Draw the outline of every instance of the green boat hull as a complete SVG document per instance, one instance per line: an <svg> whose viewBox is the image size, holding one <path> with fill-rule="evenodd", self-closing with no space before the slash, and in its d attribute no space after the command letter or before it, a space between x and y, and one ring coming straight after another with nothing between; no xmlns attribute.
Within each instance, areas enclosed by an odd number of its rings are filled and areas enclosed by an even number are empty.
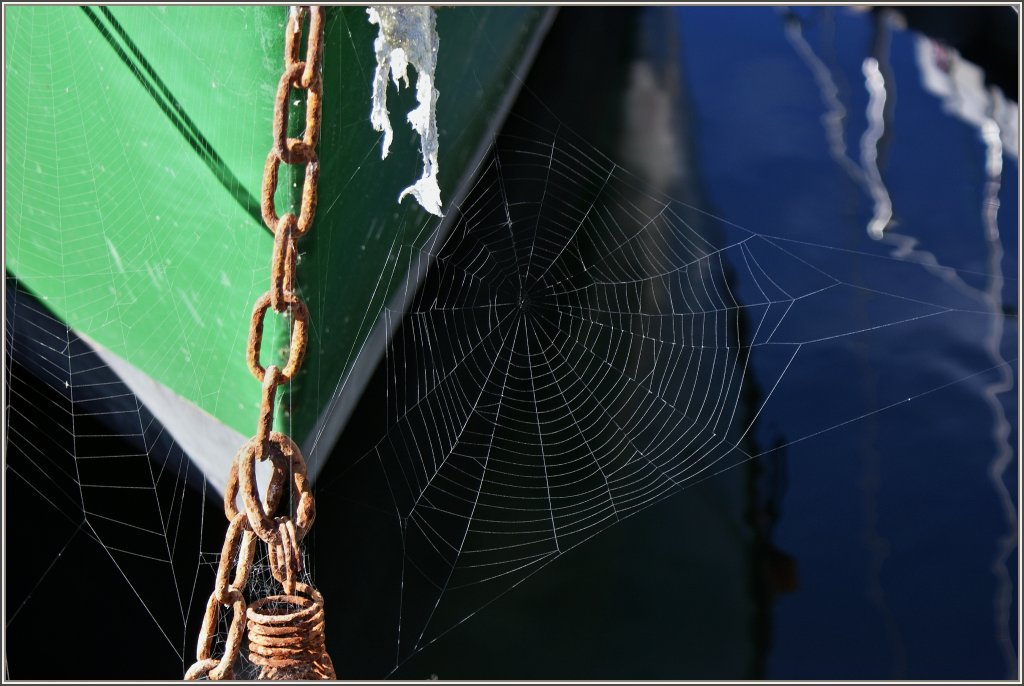
<svg viewBox="0 0 1024 686"><path fill-rule="evenodd" d="M167 421L174 433L221 431L224 444L254 433L260 387L247 368L244 353L252 304L268 287L272 237L259 220L259 197L263 163L270 144L273 97L282 66L285 7L116 6L107 8L23 7L6 8L7 156L6 270L101 352L143 401L170 402L184 422ZM310 451L315 472L380 357L390 329L427 265L410 257L443 234L519 84L551 12L539 7L444 8L436 14L440 44L437 69L440 182L447 218L439 221L408 198L399 205L397 197L419 174L419 143L402 119L415 105L412 87L388 94L397 139L387 160L380 160L380 136L369 124L375 31L362 7L330 7L327 12L319 208L313 232L300 242L299 286L311 312L312 332L303 374L290 387L279 419ZM269 320L263 360L271 360L286 343L283 322ZM281 191L279 208L296 200Z"/></svg>

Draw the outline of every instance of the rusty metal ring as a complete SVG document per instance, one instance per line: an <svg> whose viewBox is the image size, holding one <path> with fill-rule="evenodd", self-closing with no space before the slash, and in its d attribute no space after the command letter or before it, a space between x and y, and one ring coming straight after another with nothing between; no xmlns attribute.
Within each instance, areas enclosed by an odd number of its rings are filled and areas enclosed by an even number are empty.
<svg viewBox="0 0 1024 686"><path fill-rule="evenodd" d="M239 474L239 461L248 457L250 448L255 453L254 439L250 439L242 446L233 459L229 472L228 481L225 491L225 500L224 504L225 512L229 520L233 520L241 512L236 505L236 500L240 491ZM283 490L285 475L282 471L274 469L272 473L270 482L268 486L266 498L263 504L268 512L274 512L279 505Z"/></svg>
<svg viewBox="0 0 1024 686"><path fill-rule="evenodd" d="M297 62L285 68L280 79L275 99L272 128L273 141L272 152L283 161L289 164L295 164L309 161L314 158L309 156L319 139L322 105L321 84L319 74L314 75L307 92L306 105L305 130L301 141L308 150L300 153L301 158L287 146L290 99L290 92L298 75L305 70L306 62Z"/></svg>
<svg viewBox="0 0 1024 686"><path fill-rule="evenodd" d="M233 615L225 645L225 651L218 666L208 672L210 680L220 680L232 678L234 656L237 655L243 636L245 624L244 619L246 615L246 602L240 597L233 604Z"/></svg>
<svg viewBox="0 0 1024 686"><path fill-rule="evenodd" d="M322 75L318 69L311 74L306 97L305 128L302 139L306 144L315 149L319 141L322 118Z"/></svg>
<svg viewBox="0 0 1024 686"><path fill-rule="evenodd" d="M271 596L260 599L251 604L247 611L247 615L250 620L262 626L293 624L298 621L304 621L314 616L324 605L322 594L316 588L304 583L297 583L295 594L283 596ZM266 614L258 611L271 602L286 602L293 605L298 605L301 609L291 613L281 614Z"/></svg>
<svg viewBox="0 0 1024 686"><path fill-rule="evenodd" d="M301 540L312 525L315 514L315 507L306 472L305 462L298 447L290 437L278 432L272 432L268 438L269 455L273 462L275 473L287 474L290 470L292 478L292 485L297 496L295 524L297 540ZM256 441L251 439L235 459L242 462L239 466L239 483L250 524L257 535L267 544L276 544L279 536L278 529L279 523L269 516L268 511L260 500L255 480L255 463Z"/></svg>
<svg viewBox="0 0 1024 686"><path fill-rule="evenodd" d="M221 659L215 658L208 658L197 661L185 672L184 680L198 680L208 675L213 669L219 665Z"/></svg>
<svg viewBox="0 0 1024 686"><path fill-rule="evenodd" d="M300 7L297 12L290 12L285 34L285 58L284 63L286 68L298 63L301 44L301 16L307 9L310 13L310 24L307 39L307 47L305 59L306 67L302 75L294 84L296 88L308 88L321 66L323 35L324 9L318 6Z"/></svg>
<svg viewBox="0 0 1024 686"><path fill-rule="evenodd" d="M301 364L305 353L309 315L307 306L298 296L292 295L285 299L290 307L293 320L288 359L281 371L281 382L286 383L291 381ZM254 305L249 333L247 353L247 364L254 375L262 384L267 370L259 363L259 355L262 342L265 316L271 305L271 293L268 291L261 296Z"/></svg>
<svg viewBox="0 0 1024 686"><path fill-rule="evenodd" d="M275 535L267 540L270 568L273 576L284 588L286 594L293 594L297 575L301 570L301 554L294 533L294 525L289 517L278 517L274 520L278 525Z"/></svg>
<svg viewBox="0 0 1024 686"><path fill-rule="evenodd" d="M294 236L300 237L306 234L311 227L317 204L317 186L319 175L319 162L315 149L300 139L288 138L286 142L288 157L306 165L299 214ZM279 168L282 161L275 148L268 153L265 163L261 194L261 214L267 229L276 233L280 220L275 208L274 198L279 180Z"/></svg>
<svg viewBox="0 0 1024 686"><path fill-rule="evenodd" d="M248 525L243 535L241 547L239 554L239 561L236 570L236 574L232 582L232 586L240 591L239 592L243 591L247 582L255 552L255 547L256 535Z"/></svg>
<svg viewBox="0 0 1024 686"><path fill-rule="evenodd" d="M286 594L293 594L297 576L302 571L302 559L294 523L289 516L275 518L278 525L278 532L274 544L270 545L270 549L273 554L271 561L272 572L274 576L283 586Z"/></svg>
<svg viewBox="0 0 1024 686"><path fill-rule="evenodd" d="M323 648L323 644L298 647L267 647L249 642L249 660L255 663L263 665L284 666L288 660L295 666L308 664L316 658ZM266 662L256 662L257 657Z"/></svg>
<svg viewBox="0 0 1024 686"><path fill-rule="evenodd" d="M251 564L254 551L250 541L247 546L246 536L251 540L253 535L249 527L247 519L244 513L239 512L232 520L227 531L221 553L214 593L220 603L226 605L233 602L240 596L248 577L248 569ZM231 567L231 563L235 558L239 554L239 562L237 566L235 575L230 584L228 578Z"/></svg>
<svg viewBox="0 0 1024 686"><path fill-rule="evenodd" d="M290 92L293 87L293 81L300 77L305 68L305 62L297 62L285 67L280 79L276 91L272 124L273 140L273 149L282 160L287 153L285 143L288 127L290 102Z"/></svg>
<svg viewBox="0 0 1024 686"><path fill-rule="evenodd" d="M209 598L206 606L198 640L196 657L198 661L203 661L211 658L217 622L219 618L219 611L220 605L217 592L215 589Z"/></svg>
<svg viewBox="0 0 1024 686"><path fill-rule="evenodd" d="M255 641L260 642L264 645L274 645L274 641L289 641L298 635L300 631L321 632L325 626L323 613L319 612L315 617L298 631L292 626L262 626L250 620L248 624L250 642Z"/></svg>
<svg viewBox="0 0 1024 686"><path fill-rule="evenodd" d="M315 630L324 624L324 617L323 606L319 604L319 608L314 614L309 616L302 621L291 624L272 625L268 624L262 624L249 618L250 634L263 636L269 639L291 637L303 632Z"/></svg>
<svg viewBox="0 0 1024 686"><path fill-rule="evenodd" d="M280 367L270 364L265 370L257 428L255 439L257 444L256 457L261 461L266 460L265 450L267 438L273 429L274 411L274 404L277 387L283 383Z"/></svg>
<svg viewBox="0 0 1024 686"><path fill-rule="evenodd" d="M289 12L288 20L285 29L285 41L284 64L286 68L299 61L299 55L301 46L302 26L302 21L306 12L310 11L310 28L307 38L306 62L316 58L316 54L308 43L312 41L322 41L322 36L317 36L322 22L322 10L317 6L293 6Z"/></svg>
<svg viewBox="0 0 1024 686"><path fill-rule="evenodd" d="M307 40L306 67L300 79L299 86L303 88L308 88L315 78L319 77L319 70L321 63L323 36L324 9L319 6L309 6L310 22Z"/></svg>
<svg viewBox="0 0 1024 686"><path fill-rule="evenodd" d="M291 213L287 213L281 216L277 224L272 252L271 267L271 306L276 312L281 313L287 308L286 296L295 294L295 275L298 254L295 242L295 231L297 227L297 221L295 215Z"/></svg>
<svg viewBox="0 0 1024 686"><path fill-rule="evenodd" d="M324 634L325 624L321 615L321 619L308 630L308 635L304 636L294 631L284 634L276 634L264 633L254 628L255 624L250 620L248 624L250 645L256 644L268 647L296 647L312 643L320 642Z"/></svg>
<svg viewBox="0 0 1024 686"><path fill-rule="evenodd" d="M246 613L246 603L240 592L232 602L233 615L226 643L224 655L219 660L211 657L214 638L214 633L219 615L218 608L220 604L216 589L208 601L197 649L197 662L188 671L185 678L190 681L207 674L211 680L220 680L231 677L233 658L236 654L242 638Z"/></svg>
<svg viewBox="0 0 1024 686"><path fill-rule="evenodd" d="M285 42L284 63L286 68L299 61L299 57L302 29L302 18L308 8L304 6L292 6L289 11L287 23L285 29Z"/></svg>
<svg viewBox="0 0 1024 686"><path fill-rule="evenodd" d="M257 653L282 649L297 651L320 646L325 642L324 623L321 612L321 620L315 624L304 626L286 636L272 636L262 634L259 630L259 625L250 619L248 623L250 646L259 646Z"/></svg>

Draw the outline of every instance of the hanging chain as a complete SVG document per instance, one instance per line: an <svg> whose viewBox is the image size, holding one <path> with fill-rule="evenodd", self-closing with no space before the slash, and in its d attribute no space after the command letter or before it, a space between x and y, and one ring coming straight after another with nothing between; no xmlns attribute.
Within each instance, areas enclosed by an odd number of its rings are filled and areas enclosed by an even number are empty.
<svg viewBox="0 0 1024 686"><path fill-rule="evenodd" d="M303 455L287 435L272 430L277 387L292 380L301 366L307 345L309 310L295 290L295 277L298 255L295 241L310 230L316 210L319 164L316 149L321 130L323 13L322 7L292 7L286 24L284 69L278 85L274 104L272 146L265 163L260 206L264 222L274 235L270 289L255 302L245 356L250 369L263 386L256 435L241 448L231 464L223 505L229 524L221 554L215 588L208 601L198 643L196 660L184 677L189 680L207 677L211 680L233 679L233 667L248 631L248 659L261 668L260 679L334 679L335 672L325 648L323 598L315 588L298 580L303 568L300 544L315 519L315 508ZM261 366L260 355L265 317L270 309L279 314L290 314L292 327L287 359L283 366ZM271 572L284 589L284 595L265 597L247 605L244 594L259 538L267 546ZM277 215L274 201L281 163L306 166L298 214ZM287 137L291 89L306 90L305 130L301 138ZM233 608L222 657L213 657L214 641L223 606ZM265 497L260 498L255 476L255 462L271 460L272 473ZM295 505L295 516L273 516L286 491ZM300 60L303 19L309 16L305 60ZM235 503L240 494L245 508L240 512Z"/></svg>

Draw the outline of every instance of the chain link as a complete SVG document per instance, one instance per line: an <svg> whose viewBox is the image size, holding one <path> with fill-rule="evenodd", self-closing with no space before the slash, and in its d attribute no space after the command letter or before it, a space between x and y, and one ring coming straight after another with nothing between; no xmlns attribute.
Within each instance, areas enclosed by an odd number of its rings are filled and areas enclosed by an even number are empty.
<svg viewBox="0 0 1024 686"><path fill-rule="evenodd" d="M289 298L295 295L295 274L297 258L297 250L295 242L297 227L297 221L294 214L289 213L284 215L279 219L275 237L272 255L271 278L271 307L278 313L284 312Z"/></svg>
<svg viewBox="0 0 1024 686"><path fill-rule="evenodd" d="M291 294L284 297L292 318L292 329L287 361L281 370L279 384L290 382L302 363L308 340L308 323L309 315L307 306L299 296ZM266 315L271 308L273 293L268 291L257 300L253 310L248 341L247 362L251 371L260 382L264 381L266 370L260 363L259 358Z"/></svg>
<svg viewBox="0 0 1024 686"><path fill-rule="evenodd" d="M301 365L308 342L309 311L297 292L295 277L298 259L296 241L310 230L316 212L319 165L316 149L320 134L322 102L322 59L324 12L321 7L291 7L285 30L284 68L278 83L273 110L272 145L264 167L261 202L262 219L274 235L270 287L256 302L252 314L246 352L247 365L263 386L256 435L241 448L231 463L223 508L230 522L221 553L215 588L208 601L197 647L197 660L186 673L185 679L230 680L248 625L250 661L261 668L260 678L335 678L334 668L325 647L322 595L310 585L298 582L303 566L300 544L315 519L315 506L302 453L290 437L272 430L277 387L293 380ZM290 314L291 330L288 357L282 367L259 363L267 310ZM244 594L259 539L267 545L271 572L287 595L266 597L247 605ZM279 216L274 202L281 164L306 165L298 216L290 212ZM291 90L305 90L305 130L301 138L287 137ZM222 657L216 658L213 652L222 606L233 608ZM273 468L265 496L261 499L256 482L255 463L269 459ZM273 517L287 488L295 507L294 517L287 515ZM288 605L303 608L294 613L264 615L259 610ZM303 20L309 16L305 60L300 60ZM237 502L240 495L244 506L240 511Z"/></svg>

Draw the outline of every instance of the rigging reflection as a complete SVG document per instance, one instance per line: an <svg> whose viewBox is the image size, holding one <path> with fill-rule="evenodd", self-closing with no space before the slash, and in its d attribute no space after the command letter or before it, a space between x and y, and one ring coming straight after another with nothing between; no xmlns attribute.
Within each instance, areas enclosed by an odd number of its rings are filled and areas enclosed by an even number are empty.
<svg viewBox="0 0 1024 686"><path fill-rule="evenodd" d="M802 17L791 11L783 12L786 37L804 62L811 70L827 111L822 118L830 153L839 168L873 200L873 215L868 225L868 236L892 246L892 257L917 264L992 313L983 346L997 378L984 386L984 397L992 417L992 440L995 450L986 470L1005 522L1005 532L998 536L990 568L996 580L993 626L1008 678L1017 677L1017 651L1010 631L1014 599L1014 584L1007 566L1019 543L1017 532L1017 508L1005 479L1016 457L1011 441L1012 427L999 396L1014 389L1014 373L1000 347L1004 339L1005 311L1016 311L1004 305L1003 246L997 223L1004 156L1016 163L1019 153L1019 108L997 85L990 83L984 70L964 59L954 47L921 34L913 42L922 88L941 100L945 112L972 126L983 145L985 179L981 199L980 215L987 255L984 285L973 285L954 268L944 265L933 252L922 247L923 240L912 234L895 230L892 201L883 179L884 151L892 142L895 78L888 55L892 29L905 27L904 16L896 10L880 9L873 14L872 55L863 60L864 86L869 98L865 114L868 125L861 137L861 164L849 158L845 146L846 109L836 85L836 77L804 37ZM879 485L877 454L867 436L864 452L872 462L865 469L865 501L870 523L867 537L874 556L872 579L868 592L884 614L896 665L896 677L906 672L906 656L900 632L887 606L880 579L881 566L890 546L876 531L875 495ZM948 22L936 27L927 16L913 15L916 28L926 31L935 30L944 35L951 31ZM819 12L830 25L836 9L823 7ZM830 44L836 39L831 33L822 40ZM873 372L865 368L865 379L873 379Z"/></svg>

